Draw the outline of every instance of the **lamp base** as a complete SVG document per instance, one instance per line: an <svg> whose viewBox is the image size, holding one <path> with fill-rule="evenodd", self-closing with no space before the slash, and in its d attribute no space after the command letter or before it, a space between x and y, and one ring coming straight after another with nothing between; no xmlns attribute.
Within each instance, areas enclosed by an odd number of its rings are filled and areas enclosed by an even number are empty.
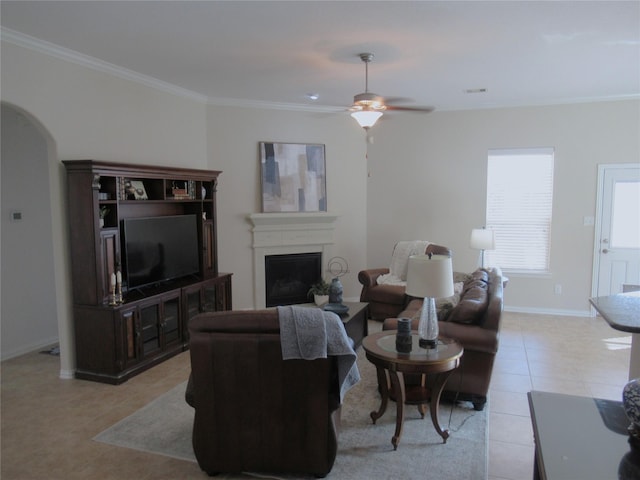
<svg viewBox="0 0 640 480"><path fill-rule="evenodd" d="M419 341L419 347L429 349L433 349L437 348L438 341L437 340L431 340L420 338Z"/></svg>
<svg viewBox="0 0 640 480"><path fill-rule="evenodd" d="M439 331L437 320L437 315L435 305L435 299L430 297L425 297L423 301L423 306L421 312L420 321L418 330L419 336L419 346L423 348L432 349L436 348Z"/></svg>

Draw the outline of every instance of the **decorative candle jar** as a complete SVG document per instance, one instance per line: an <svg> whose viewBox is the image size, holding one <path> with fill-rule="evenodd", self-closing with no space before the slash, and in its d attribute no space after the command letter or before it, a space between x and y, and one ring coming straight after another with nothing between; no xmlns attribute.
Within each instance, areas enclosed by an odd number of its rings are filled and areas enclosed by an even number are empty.
<svg viewBox="0 0 640 480"><path fill-rule="evenodd" d="M412 348L412 344L411 325L412 320L409 318L399 318L397 323L396 346L396 350L400 353L407 353L411 352Z"/></svg>

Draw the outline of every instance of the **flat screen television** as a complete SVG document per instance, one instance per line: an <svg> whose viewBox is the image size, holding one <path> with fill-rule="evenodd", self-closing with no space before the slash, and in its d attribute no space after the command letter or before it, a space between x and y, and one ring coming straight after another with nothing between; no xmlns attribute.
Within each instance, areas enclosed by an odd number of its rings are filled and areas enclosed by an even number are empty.
<svg viewBox="0 0 640 480"><path fill-rule="evenodd" d="M124 256L123 267L125 272L128 288L138 288L171 280L199 273L199 260L196 215L180 215L176 216L146 217L142 218L129 218L123 220L123 244Z"/></svg>

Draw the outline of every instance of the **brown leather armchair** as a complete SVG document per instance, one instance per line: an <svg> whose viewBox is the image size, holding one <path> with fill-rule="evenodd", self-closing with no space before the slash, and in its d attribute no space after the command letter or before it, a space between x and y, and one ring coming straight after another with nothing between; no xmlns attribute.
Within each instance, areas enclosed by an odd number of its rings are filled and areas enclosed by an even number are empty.
<svg viewBox="0 0 640 480"><path fill-rule="evenodd" d="M340 417L340 405L336 357L312 360L282 360L278 314L276 308L256 311L231 311L200 314L191 320L189 327L192 372L186 394L187 402L196 409L192 437L194 452L200 468L210 475L225 472L275 472L324 476L332 469L337 451L337 440Z"/></svg>
<svg viewBox="0 0 640 480"><path fill-rule="evenodd" d="M358 279L363 286L361 292L360 301L369 303L369 315L371 319L383 321L385 318L396 317L406 306L409 298L405 293L405 287L397 285L378 285L377 280L379 276L390 272L389 268L382 268L368 269L360 271L358 275ZM451 250L446 247L434 244L429 244L425 250L425 254L447 255L451 256Z"/></svg>

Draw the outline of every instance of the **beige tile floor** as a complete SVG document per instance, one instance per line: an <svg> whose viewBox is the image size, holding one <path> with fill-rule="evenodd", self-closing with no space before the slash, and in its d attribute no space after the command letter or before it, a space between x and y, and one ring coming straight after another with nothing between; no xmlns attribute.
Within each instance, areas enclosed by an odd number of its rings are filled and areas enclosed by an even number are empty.
<svg viewBox="0 0 640 480"><path fill-rule="evenodd" d="M188 351L167 361L119 386L103 385L94 382L58 379L59 363L56 357L35 352L1 363L1 465L0 476L3 480L62 479L200 479L207 478L194 463L107 445L90 440L97 434L187 378L189 369ZM608 327L602 319L542 316L505 313L500 348L495 367L489 403L489 480L531 479L533 468L533 438L526 395L531 388L563 393L618 399L627 378L629 354L629 337Z"/></svg>

